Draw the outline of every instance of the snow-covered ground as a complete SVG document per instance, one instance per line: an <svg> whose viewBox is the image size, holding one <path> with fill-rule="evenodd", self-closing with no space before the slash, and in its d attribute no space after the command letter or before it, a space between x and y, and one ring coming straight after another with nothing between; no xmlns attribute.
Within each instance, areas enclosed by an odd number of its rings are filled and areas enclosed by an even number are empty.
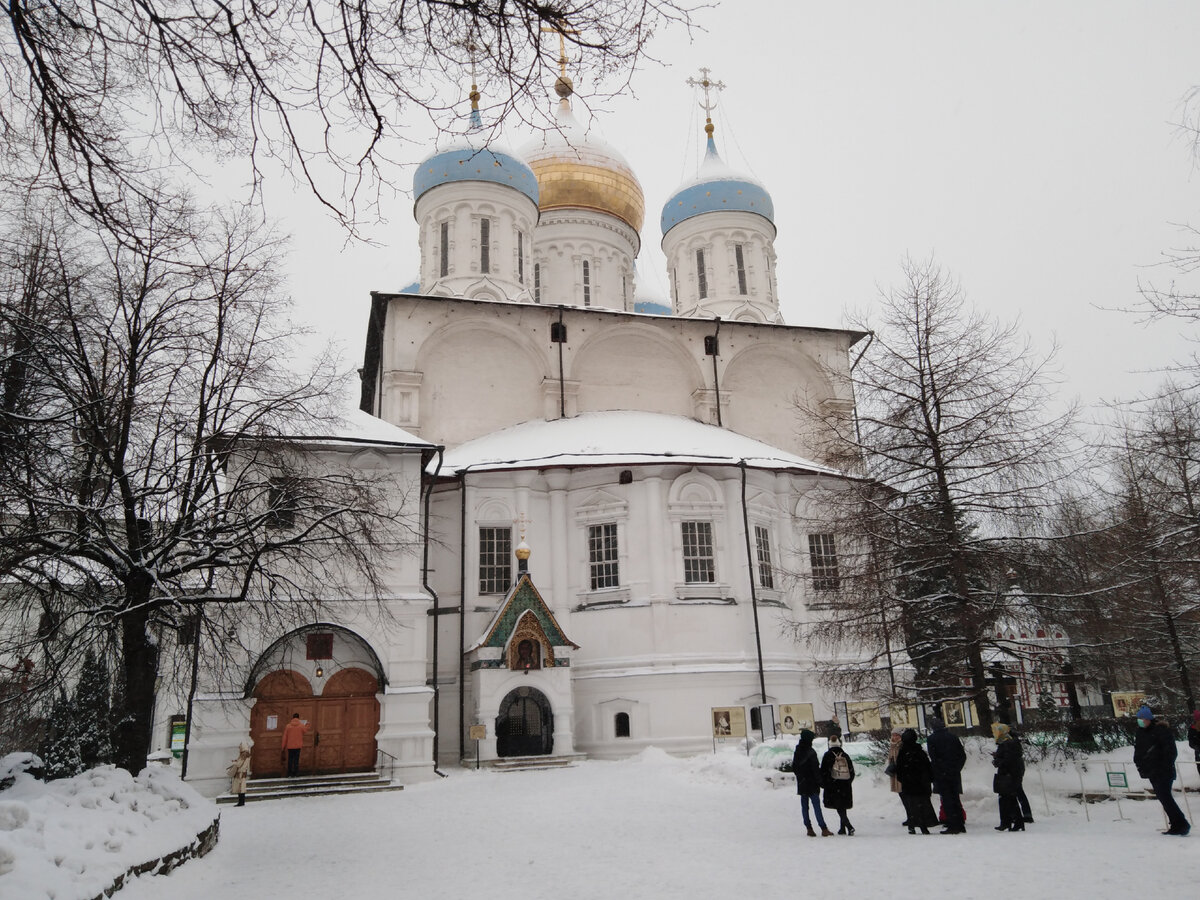
<svg viewBox="0 0 1200 900"><path fill-rule="evenodd" d="M1160 900L1196 897L1200 862L1200 829L1183 839L1160 836L1164 820L1157 802L1092 803L1086 810L1065 795L1080 788L1076 768L1031 768L1025 781L1036 821L1023 833L999 833L988 757L973 751L966 775L967 835L907 835L899 801L878 769L862 767L855 783L854 837L806 838L792 780L752 767L743 752L728 751L681 760L652 749L633 759L619 762L586 761L569 769L513 773L451 769L448 778L395 793L277 801L222 808L220 844L206 858L190 861L168 876L144 876L122 890L117 900L199 900L299 896L369 899L487 897L491 900L653 898L834 896L904 898L1127 898L1148 895ZM1084 777L1089 792L1106 784L1101 760L1092 760ZM0 875L0 898L27 900L52 894L12 893ZM1192 817L1200 813L1200 794L1192 794ZM1109 758L1128 762L1132 752L1124 749ZM54 900L87 896L63 891ZM1194 771L1187 783L1200 784Z"/></svg>

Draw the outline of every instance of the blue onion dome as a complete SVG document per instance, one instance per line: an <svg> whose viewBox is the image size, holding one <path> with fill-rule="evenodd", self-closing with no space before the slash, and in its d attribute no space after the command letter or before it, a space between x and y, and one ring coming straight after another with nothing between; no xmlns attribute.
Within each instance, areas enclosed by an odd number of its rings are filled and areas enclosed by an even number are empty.
<svg viewBox="0 0 1200 900"><path fill-rule="evenodd" d="M481 182L505 185L521 192L536 205L539 199L538 183L533 171L514 153L494 143L485 140L478 108L479 92L473 84L471 95L472 107L469 133L449 147L430 156L417 167L413 186L414 204L429 190L440 185L453 182Z"/></svg>
<svg viewBox="0 0 1200 900"><path fill-rule="evenodd" d="M765 187L758 182L729 168L718 155L712 135L711 121L706 127L708 133L707 150L697 176L677 189L664 205L661 217L661 231L664 236L675 226L693 217L707 213L725 210L740 211L759 214L774 226L773 202Z"/></svg>
<svg viewBox="0 0 1200 900"><path fill-rule="evenodd" d="M635 264L635 287L633 311L639 313L661 315L673 315L673 309L669 298L666 289L656 282L644 277L640 265Z"/></svg>

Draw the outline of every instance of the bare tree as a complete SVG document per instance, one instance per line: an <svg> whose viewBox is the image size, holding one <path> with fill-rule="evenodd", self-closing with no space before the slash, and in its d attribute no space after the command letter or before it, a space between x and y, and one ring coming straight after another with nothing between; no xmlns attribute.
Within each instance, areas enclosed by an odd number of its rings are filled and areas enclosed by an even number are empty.
<svg viewBox="0 0 1200 900"><path fill-rule="evenodd" d="M161 637L186 625L198 602L219 601L229 609L256 606L273 620L303 617L300 609L348 578L372 590L376 559L414 541L414 524L403 517L405 486L351 468L309 464L302 445L285 438L333 425L328 399L339 387L327 360L305 376L289 369L291 336L276 270L279 240L245 221L191 211L176 197L163 204L138 200L123 216L145 223L139 241L127 241L101 228L77 226L61 208L57 218L10 221L0 244L4 297L0 309L0 553L0 658L32 661L24 683L56 690L71 678L86 648L118 653L116 760L133 773L142 769L148 751Z"/></svg>
<svg viewBox="0 0 1200 900"><path fill-rule="evenodd" d="M841 605L813 626L814 639L838 646L864 646L867 666L878 669L882 637L886 654L903 653L916 682L906 688L928 699L974 699L985 724L991 723L983 654L992 638L990 627L1003 610L1004 548L1023 520L1038 515L1048 487L1060 477L1060 462L1074 412L1067 408L1054 413L1052 355L1038 356L1013 325L1001 325L971 308L958 284L933 262L907 262L901 285L883 296L878 324L856 323L873 334L873 340L853 369L858 419L829 419L839 441L858 449L867 476L833 505L839 528L856 548L857 575L848 570Z"/></svg>
<svg viewBox="0 0 1200 900"><path fill-rule="evenodd" d="M0 37L0 75L6 88L0 106L0 135L7 143L6 176L48 173L78 208L115 226L128 196L149 200L155 192L149 176L162 162L187 162L198 145L248 155L256 184L265 158L279 160L344 222L352 223L357 204L390 178L414 117L426 113L444 127L443 113L460 99L447 90L477 77L488 89L494 119L529 114L557 74L558 36L585 55L584 68L615 91L626 85L655 30L676 21L690 27L690 8L677 0L284 0L264 4L242 0L138 0L106 2L14 0L4 5L8 26Z"/></svg>

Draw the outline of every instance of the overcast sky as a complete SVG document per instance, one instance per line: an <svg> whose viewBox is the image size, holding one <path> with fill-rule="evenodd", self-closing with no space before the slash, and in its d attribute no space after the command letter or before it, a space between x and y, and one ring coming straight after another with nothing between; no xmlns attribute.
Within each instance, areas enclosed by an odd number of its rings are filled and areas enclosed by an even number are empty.
<svg viewBox="0 0 1200 900"><path fill-rule="evenodd" d="M700 11L692 41L681 31L659 35L650 50L665 66L647 65L634 79L635 95L609 102L594 118L604 138L624 153L643 185L647 211L639 266L666 293L658 223L663 202L698 165L704 117L686 80L705 65L725 84L716 118L718 146L727 162L763 181L775 200L780 301L787 324L839 326L848 310L869 309L881 289L898 282L903 257L933 258L958 277L971 301L999 318L1016 318L1044 349L1057 337L1066 392L1090 404L1149 391L1161 376L1146 373L1190 351L1176 324L1142 327L1134 316L1114 310L1137 303L1139 281L1169 281L1172 272L1155 268L1165 250L1187 242L1179 224L1200 224L1200 173L1178 128L1187 91L1200 83L1200 3L1079 0L1052 2L763 2L743 0ZM294 234L293 287L300 318L343 343L348 362L360 364L370 290L394 291L417 278L417 237L410 196L397 196L387 224L369 231L376 247L344 247L342 236L303 195L279 203L291 188L279 188L271 212L285 211L283 226ZM518 148L533 136L514 128L505 139ZM589 77L572 71L579 94L589 91Z"/></svg>

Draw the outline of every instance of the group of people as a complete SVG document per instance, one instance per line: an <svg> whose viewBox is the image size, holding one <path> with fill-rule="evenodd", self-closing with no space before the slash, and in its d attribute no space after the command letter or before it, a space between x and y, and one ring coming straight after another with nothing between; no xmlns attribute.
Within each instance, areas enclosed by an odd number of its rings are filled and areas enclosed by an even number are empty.
<svg viewBox="0 0 1200 900"><path fill-rule="evenodd" d="M911 728L892 734L886 772L891 778L892 790L900 795L909 834L931 834L930 829L942 824L941 834L965 834L965 812L961 802L963 769L967 756L961 741L940 718L931 718L927 749L919 744L917 732ZM832 835L825 822L821 807L836 810L840 821L839 834L855 834L846 812L853 806L852 784L855 773L853 762L843 749L840 731L829 736L829 748L818 763L813 731L802 730L792 762L807 836L817 836L810 819L810 808L823 837ZM1136 715L1138 725L1133 760L1140 775L1149 780L1168 820L1166 835L1187 836L1191 827L1172 795L1177 752L1174 735L1168 723L1155 718L1149 706L1141 706ZM998 799L999 823L994 830L1006 832L1024 832L1026 824L1034 822L1023 784L1025 766L1020 741L1008 724L998 723L991 725L995 742L993 788ZM1200 711L1196 711L1187 735L1200 769ZM938 794L942 810L934 812L931 795Z"/></svg>
<svg viewBox="0 0 1200 900"><path fill-rule="evenodd" d="M965 813L961 802L962 786L961 773L966 761L966 753L961 741L938 717L929 721L931 732L927 741L928 751L920 745L916 731L912 729L893 734L886 771L892 778L892 790L900 795L905 814L904 824L911 833L929 834L932 827L943 824L942 834L960 834L966 832ZM997 745L992 759L996 770L993 781L993 790L998 796L1000 823L995 830L1013 832L1025 830L1025 825L1033 821L1028 800L1023 789L1024 762L1020 744L1009 725L998 723L991 728ZM935 792L939 795L941 812L934 813L931 797Z"/></svg>

